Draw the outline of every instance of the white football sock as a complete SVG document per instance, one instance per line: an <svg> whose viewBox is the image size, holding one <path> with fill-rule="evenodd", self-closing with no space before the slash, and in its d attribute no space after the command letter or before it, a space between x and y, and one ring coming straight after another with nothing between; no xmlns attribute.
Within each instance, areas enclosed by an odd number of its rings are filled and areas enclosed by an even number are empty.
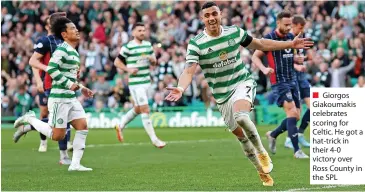
<svg viewBox="0 0 365 192"><path fill-rule="evenodd" d="M251 162L255 167L258 170L256 171L262 172L262 168L260 163L256 155L256 153L255 149L250 141L245 137L241 138L238 138L238 139L242 145L243 149L243 151L246 156Z"/></svg>
<svg viewBox="0 0 365 192"><path fill-rule="evenodd" d="M123 128L124 127L138 115L135 111L133 107L132 109L127 112L123 117L121 121L120 126L121 127Z"/></svg>
<svg viewBox="0 0 365 192"><path fill-rule="evenodd" d="M36 130L44 135L49 138L52 139L53 131L51 127L50 128L49 124L42 121L34 117L30 117L28 122L33 126Z"/></svg>
<svg viewBox="0 0 365 192"><path fill-rule="evenodd" d="M43 145L47 145L47 140L40 140L40 144Z"/></svg>
<svg viewBox="0 0 365 192"><path fill-rule="evenodd" d="M33 130L31 129L31 125L29 124L25 125L24 124L23 131L26 132Z"/></svg>
<svg viewBox="0 0 365 192"><path fill-rule="evenodd" d="M77 130L75 134L73 144L73 148L72 165L80 165L80 162L83 155L86 143L86 139L88 132L88 130Z"/></svg>
<svg viewBox="0 0 365 192"><path fill-rule="evenodd" d="M150 115L146 113L142 113L141 116L143 125L152 142L158 139L155 133L154 129L152 125L152 122L149 116Z"/></svg>
<svg viewBox="0 0 365 192"><path fill-rule="evenodd" d="M70 158L68 156L67 150L60 150L60 158L61 160L66 158Z"/></svg>
<svg viewBox="0 0 365 192"><path fill-rule="evenodd" d="M238 112L234 113L234 115L235 119L237 123L237 124L243 128L246 136L252 143L255 148L259 154L267 153L265 149L262 144L261 140L255 125L254 124L251 120L248 112Z"/></svg>

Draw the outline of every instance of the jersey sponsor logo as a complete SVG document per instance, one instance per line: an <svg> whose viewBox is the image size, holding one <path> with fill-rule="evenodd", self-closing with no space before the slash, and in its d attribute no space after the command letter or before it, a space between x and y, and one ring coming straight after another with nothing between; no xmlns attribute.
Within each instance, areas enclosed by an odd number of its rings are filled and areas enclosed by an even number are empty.
<svg viewBox="0 0 365 192"><path fill-rule="evenodd" d="M291 58L295 56L293 55L295 54L291 53L292 49L285 49L284 52L285 50L285 54L283 54L283 58Z"/></svg>
<svg viewBox="0 0 365 192"><path fill-rule="evenodd" d="M221 61L219 62L214 63L213 66L214 68L218 68L226 66L236 62L237 61L236 57L232 58L233 59L228 59L228 56L227 52L223 51L219 53L219 57Z"/></svg>
<svg viewBox="0 0 365 192"><path fill-rule="evenodd" d="M235 40L233 39L229 39L228 44L230 46L236 45L235 44Z"/></svg>
<svg viewBox="0 0 365 192"><path fill-rule="evenodd" d="M34 49L41 48L43 47L43 45L40 41L39 43L34 45Z"/></svg>

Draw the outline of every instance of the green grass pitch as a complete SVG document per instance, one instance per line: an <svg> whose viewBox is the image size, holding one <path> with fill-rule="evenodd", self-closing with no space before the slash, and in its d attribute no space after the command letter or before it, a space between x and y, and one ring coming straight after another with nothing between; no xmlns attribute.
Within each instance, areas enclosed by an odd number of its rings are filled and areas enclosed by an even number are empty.
<svg viewBox="0 0 365 192"><path fill-rule="evenodd" d="M275 183L275 187L263 187L254 168L244 155L239 144L231 133L222 128L161 128L156 130L158 136L169 143L164 149L158 149L151 145L144 129L125 129L125 144L118 143L113 129L91 129L87 141L87 145L82 162L86 166L93 168L93 172L67 172L68 166L62 166L58 165L59 153L57 147L57 143L49 140L48 152L42 154L37 151L39 143L39 135L36 131L29 133L15 145L12 140L13 129L2 129L2 164L1 168L2 180L1 190L8 191L30 190L35 191L73 191L77 190L88 191L110 191L114 190L123 191L129 190L160 191L216 191L277 190L300 190L312 191L341 190L345 191L354 190L364 190L365 186L337 186L309 185L310 159L300 160L294 158L291 150L284 148L283 143L286 136L282 135L278 141L278 151L276 155L271 156L274 163L274 169L272 173ZM265 147L268 145L263 133L274 127L258 127ZM309 154L309 149L303 150Z"/></svg>

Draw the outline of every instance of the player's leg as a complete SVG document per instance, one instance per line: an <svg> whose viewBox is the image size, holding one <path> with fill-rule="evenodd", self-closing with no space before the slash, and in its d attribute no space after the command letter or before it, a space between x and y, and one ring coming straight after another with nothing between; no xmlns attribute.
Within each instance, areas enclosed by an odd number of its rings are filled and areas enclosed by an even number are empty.
<svg viewBox="0 0 365 192"><path fill-rule="evenodd" d="M86 145L86 140L88 133L87 123L86 119L86 115L84 110L80 102L79 101L75 101L68 105L72 106L69 114L68 115L68 120L69 120L71 124L76 130L73 142L73 153L71 165L69 166L68 171L92 171L92 169L90 168L85 167L80 163L83 156Z"/></svg>
<svg viewBox="0 0 365 192"><path fill-rule="evenodd" d="M300 119L300 100L299 91L297 85L291 84L291 90L290 94L286 94L286 98L284 100L284 104L283 104L287 117L287 124L288 134L292 142L294 151L294 157L297 158L310 158L299 148L298 135L298 130L296 125L298 120Z"/></svg>
<svg viewBox="0 0 365 192"><path fill-rule="evenodd" d="M298 139L300 144L304 147L310 147L310 143L305 139L304 134L305 129L307 128L310 121L310 88L308 83L308 86L305 88L301 88L301 98L303 98L307 107L307 109L302 118L301 123L299 127L298 134L299 132L299 137Z"/></svg>
<svg viewBox="0 0 365 192"><path fill-rule="evenodd" d="M39 104L40 114L40 118L42 121L47 123L48 121L48 114L49 114L47 106L48 100L48 98L47 91L43 92L45 93L40 93L39 96ZM40 134L40 141L39 152L46 152L47 150L47 137L41 133Z"/></svg>
<svg viewBox="0 0 365 192"><path fill-rule="evenodd" d="M131 95L135 103L133 108L128 111L122 118L120 124L117 124L115 127L116 132L117 136L117 139L121 142L123 142L124 141L123 132L124 129L127 124L133 120L136 116L140 114L140 110L138 106L136 105L137 99L136 101L137 96L136 93L137 93L135 89L131 88L130 89Z"/></svg>
<svg viewBox="0 0 365 192"><path fill-rule="evenodd" d="M67 145L67 149L68 151L72 151L73 150L73 146L71 140L71 129L70 124L67 124L67 131L66 135Z"/></svg>
<svg viewBox="0 0 365 192"><path fill-rule="evenodd" d="M166 144L165 142L160 140L156 135L152 122L150 118L150 110L148 104L146 106L146 104L140 106L141 116L143 125L146 132L150 138L152 144L159 148L163 148ZM147 99L147 96L146 97Z"/></svg>
<svg viewBox="0 0 365 192"><path fill-rule="evenodd" d="M232 106L233 114L236 123L241 127L242 127L247 137L252 143L254 147L258 153L258 158L260 161L263 168L263 172L268 173L272 171L273 165L269 156L262 144L261 140L255 125L250 118L249 114L253 107L253 101L255 97L256 93L255 86L256 88L256 83L252 80L248 80L238 86L235 93L230 99L233 104Z"/></svg>
<svg viewBox="0 0 365 192"><path fill-rule="evenodd" d="M71 124L67 123L66 128L65 136L62 140L58 141L58 144L60 153L60 157L59 164L62 165L69 165L71 164L71 160L68 155L68 148L67 143L68 145L68 139L70 135L70 125Z"/></svg>
<svg viewBox="0 0 365 192"><path fill-rule="evenodd" d="M268 173L264 173L262 167L258 158L256 154L256 151L254 147L247 137L244 133L243 129L241 127L237 127L236 129L231 132L235 135L236 135L237 138L240 143L241 143L243 151L246 156L254 166L256 169L264 186L273 186L274 182L270 175Z"/></svg>
<svg viewBox="0 0 365 192"><path fill-rule="evenodd" d="M120 124L115 125L116 135L117 133L117 139L121 142L125 141L124 140L123 131L126 125L133 120L136 116L140 114L140 110L138 106L136 106L131 109L123 116Z"/></svg>
<svg viewBox="0 0 365 192"><path fill-rule="evenodd" d="M48 123L46 123L36 118L35 113L32 111L27 112L26 114L19 118L15 121L14 126L15 128L19 128L17 132L21 132L23 133L15 136L14 134L14 141L20 140L18 139L32 129L27 126L22 126L29 123L33 128L47 137L55 141L59 141L63 139L64 139L66 132L66 124L64 120L62 120L67 118L68 109L67 105L66 107L63 103L52 103L53 109L49 111L52 118L53 119L50 119Z"/></svg>
<svg viewBox="0 0 365 192"><path fill-rule="evenodd" d="M217 105L219 110L221 114L224 119L225 123L229 128L232 133L236 136L239 142L240 142L244 153L250 161L254 166L258 172L261 180L263 181L263 185L268 186L272 186L273 184L273 180L270 176L269 174L265 174L262 169L262 165L257 156L256 150L245 134L243 130L237 123L233 116L232 104L232 100L228 100L228 101L222 104Z"/></svg>
<svg viewBox="0 0 365 192"><path fill-rule="evenodd" d="M285 118L276 129L267 132L266 135L268 142L269 148L272 154L275 154L276 152L276 139L280 134L284 133L287 129L287 118ZM274 97L275 95L275 100L278 107L282 108L283 106L283 102L284 100L283 95L284 95L291 90L288 87L288 86L280 84L279 84L272 86Z"/></svg>

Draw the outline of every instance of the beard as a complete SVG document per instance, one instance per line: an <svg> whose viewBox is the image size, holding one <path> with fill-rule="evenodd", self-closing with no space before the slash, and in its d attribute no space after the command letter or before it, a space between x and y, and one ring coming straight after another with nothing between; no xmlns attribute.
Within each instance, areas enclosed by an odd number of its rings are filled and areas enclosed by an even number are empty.
<svg viewBox="0 0 365 192"><path fill-rule="evenodd" d="M138 39L136 40L142 41L146 38L145 37L143 34L143 36L139 36L135 37Z"/></svg>
<svg viewBox="0 0 365 192"><path fill-rule="evenodd" d="M279 28L279 32L284 35L285 35L290 32L288 31L287 31L284 29Z"/></svg>

